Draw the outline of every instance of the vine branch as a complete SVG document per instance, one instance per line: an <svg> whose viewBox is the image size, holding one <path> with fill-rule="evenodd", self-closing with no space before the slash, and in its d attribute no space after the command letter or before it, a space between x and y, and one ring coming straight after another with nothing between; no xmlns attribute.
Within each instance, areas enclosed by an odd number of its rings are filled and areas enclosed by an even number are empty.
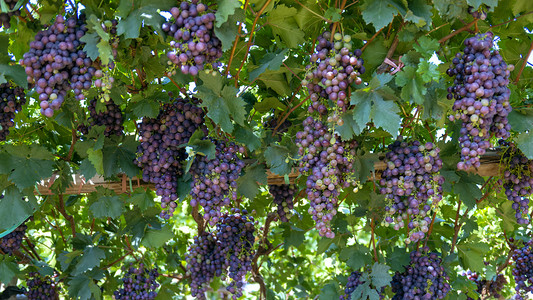
<svg viewBox="0 0 533 300"><path fill-rule="evenodd" d="M442 44L443 43L445 42L456 35L464 31L469 29L472 25L476 25L478 21L478 19L474 19L473 21L467 24L461 28L447 35L439 40L438 42Z"/></svg>
<svg viewBox="0 0 533 300"><path fill-rule="evenodd" d="M527 65L528 59L530 56L533 50L533 42L532 42L528 51L527 55L523 58L524 60L524 61L521 67L518 72L516 79L514 81L515 84L517 84L526 65Z"/></svg>
<svg viewBox="0 0 533 300"><path fill-rule="evenodd" d="M59 200L59 207L56 207L63 216L70 224L73 237L76 237L76 230L75 226L74 217L70 215L66 212L63 196L63 194L59 194L58 196Z"/></svg>

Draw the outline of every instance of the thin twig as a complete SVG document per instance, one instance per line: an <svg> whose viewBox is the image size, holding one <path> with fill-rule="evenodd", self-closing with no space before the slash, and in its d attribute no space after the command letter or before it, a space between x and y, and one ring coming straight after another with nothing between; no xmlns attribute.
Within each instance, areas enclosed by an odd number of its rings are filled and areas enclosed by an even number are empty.
<svg viewBox="0 0 533 300"><path fill-rule="evenodd" d="M277 125L274 129L273 132L273 136L277 131L278 129L293 111L300 106L306 101L310 98L310 95L304 99L297 105L289 110L289 111Z"/></svg>
<svg viewBox="0 0 533 300"><path fill-rule="evenodd" d="M71 131L72 139L70 148L66 158L64 159L67 161L71 161L74 150L74 147L76 143L78 138L77 139L76 129L73 128Z"/></svg>
<svg viewBox="0 0 533 300"><path fill-rule="evenodd" d="M361 51L364 51L369 44L374 40L383 29L384 27L382 28L378 31L365 43L361 49Z"/></svg>
<svg viewBox="0 0 533 300"><path fill-rule="evenodd" d="M451 254L453 253L455 248L458 236L461 226L458 222L459 222L460 212L461 204L462 204L461 200L458 200L458 205L455 219L454 224L454 235L452 239L452 243L450 253Z"/></svg>
<svg viewBox="0 0 533 300"><path fill-rule="evenodd" d="M525 13L515 18L509 20L505 22L504 22L494 25L489 26L492 28L501 26L517 20L520 18L521 18L525 16L533 13L533 11L531 11L526 13Z"/></svg>
<svg viewBox="0 0 533 300"><path fill-rule="evenodd" d="M473 21L467 24L463 27L449 34L442 38L437 42L442 43L443 43L456 35L464 31L469 29L472 25L477 24L478 20L479 19L474 19Z"/></svg>
<svg viewBox="0 0 533 300"><path fill-rule="evenodd" d="M529 56L530 58L531 53L533 50L533 42L532 42L527 54L524 58L523 56L524 61L519 71L515 80L514 81L515 84L517 84L524 69L527 63Z"/></svg>
<svg viewBox="0 0 533 300"><path fill-rule="evenodd" d="M76 237L76 231L75 224L73 216L69 215L66 211L62 193L58 195L59 201L59 207L57 207L59 211L63 216L70 224L73 237Z"/></svg>
<svg viewBox="0 0 533 300"><path fill-rule="evenodd" d="M327 23L332 23L333 21L329 19L328 19L312 10L307 7L301 3L297 0L293 0L305 9L313 14Z"/></svg>
<svg viewBox="0 0 533 300"><path fill-rule="evenodd" d="M375 227L374 218L372 218L371 221L371 237L372 245L373 249L374 259L375 262L379 262L376 248L375 235Z"/></svg>
<svg viewBox="0 0 533 300"><path fill-rule="evenodd" d="M232 63L236 49L237 45L241 35L243 23L239 23L238 32L233 45L230 55L226 71L226 76L230 75L229 74ZM245 0L244 9L245 13L246 11L248 6L249 0Z"/></svg>

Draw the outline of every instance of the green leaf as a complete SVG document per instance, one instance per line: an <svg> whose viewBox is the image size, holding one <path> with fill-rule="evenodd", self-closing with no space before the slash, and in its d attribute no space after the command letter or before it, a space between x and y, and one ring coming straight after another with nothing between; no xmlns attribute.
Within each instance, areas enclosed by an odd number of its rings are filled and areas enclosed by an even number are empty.
<svg viewBox="0 0 533 300"><path fill-rule="evenodd" d="M298 247L304 242L305 238L305 231L294 226L288 225L290 226L284 226L283 237L285 241L284 248L287 249L291 246Z"/></svg>
<svg viewBox="0 0 533 300"><path fill-rule="evenodd" d="M247 127L243 127L239 125L235 125L235 130L234 132L236 141L245 145L252 152L261 147L261 139L254 134L253 130Z"/></svg>
<svg viewBox="0 0 533 300"><path fill-rule="evenodd" d="M509 124L511 125L512 129L518 132L530 131L533 130L533 109L524 109L518 110L514 109L510 112L508 116Z"/></svg>
<svg viewBox="0 0 533 300"><path fill-rule="evenodd" d="M516 212L515 211L512 207L512 202L510 201L506 201L501 204L499 208L496 212L501 218L501 225L503 229L507 232L511 232L515 230L514 229L517 223L516 216L515 217Z"/></svg>
<svg viewBox="0 0 533 300"><path fill-rule="evenodd" d="M4 283L7 287L8 282L9 284L13 278L21 273L20 271L17 263L13 261L6 255L0 261L0 283Z"/></svg>
<svg viewBox="0 0 533 300"><path fill-rule="evenodd" d="M107 140L102 151L103 159L102 159L104 175L107 177L120 173L125 173L128 177L133 178L139 174L139 168L134 163L136 156L137 147L139 143L134 136L130 135L123 138L123 139L118 145Z"/></svg>
<svg viewBox="0 0 533 300"><path fill-rule="evenodd" d="M245 168L245 174L241 176L237 179L238 188L237 189L238 193L239 193L250 199L254 199L259 192L259 186L267 184L267 177L266 170L263 164L256 163Z"/></svg>
<svg viewBox="0 0 533 300"><path fill-rule="evenodd" d="M498 0L467 0L467 4L473 7L473 10L477 10L483 4L490 8L489 11L494 11L494 8L498 6Z"/></svg>
<svg viewBox="0 0 533 300"><path fill-rule="evenodd" d="M465 1L447 0L434 0L434 6L438 11L440 16L447 20L455 19L465 14L467 10L467 5Z"/></svg>
<svg viewBox="0 0 533 300"><path fill-rule="evenodd" d="M484 254L488 252L491 248L489 245L481 242L473 242L471 241L467 243L458 244L457 248L460 258L464 261L465 265L464 266L476 272L483 272L485 266L484 263Z"/></svg>
<svg viewBox="0 0 533 300"><path fill-rule="evenodd" d="M394 138L398 135L398 131L401 125L401 118L398 114L400 110L397 105L394 101L384 101L381 97L375 96L374 101L374 106L372 110L371 116L374 122L377 127L382 127L386 131L390 133Z"/></svg>
<svg viewBox="0 0 533 300"><path fill-rule="evenodd" d="M337 285L336 285L332 283L327 283L321 290L321 292L318 299L321 300L326 300L339 299L339 294L337 290Z"/></svg>
<svg viewBox="0 0 533 300"><path fill-rule="evenodd" d="M87 246L84 250L81 258L77 264L75 269L72 274L75 275L79 275L100 265L100 261L106 258L105 251L97 247L93 246Z"/></svg>
<svg viewBox="0 0 533 300"><path fill-rule="evenodd" d="M131 105L131 108L135 116L140 119L140 118L144 117L155 118L158 116L160 107L158 102L156 101L142 101L145 99L141 99L143 100L136 102Z"/></svg>
<svg viewBox="0 0 533 300"><path fill-rule="evenodd" d="M114 219L120 216L124 210L124 203L119 197L115 195L116 196L105 196L99 197L97 201L93 203L90 207L91 211L96 218L102 218L109 217Z"/></svg>
<svg viewBox="0 0 533 300"><path fill-rule="evenodd" d="M351 100L351 104L356 106L353 112L353 120L357 123L359 128L365 128L367 123L371 120L371 115L372 105L373 99L377 96L372 92L359 91L355 91L357 92L352 93Z"/></svg>
<svg viewBox="0 0 533 300"><path fill-rule="evenodd" d="M127 18L119 20L119 22L117 26L117 34L119 35L123 35L127 39L134 39L139 37L141 24L142 24L142 20L137 10L135 13L130 14Z"/></svg>
<svg viewBox="0 0 533 300"><path fill-rule="evenodd" d="M362 11L362 16L367 24L372 24L376 31L386 26L391 23L394 17L399 11L395 8L395 4L390 0L366 0L365 3L365 7Z"/></svg>
<svg viewBox="0 0 533 300"><path fill-rule="evenodd" d="M238 8L242 5L241 4L239 0L218 0L217 12L215 13L216 21L216 27L221 27L222 24L228 21L228 17L234 14L237 8Z"/></svg>
<svg viewBox="0 0 533 300"><path fill-rule="evenodd" d="M357 244L342 249L339 255L339 259L346 262L349 267L354 270L359 270L367 264L371 262L371 257L369 253L369 249L362 245Z"/></svg>
<svg viewBox="0 0 533 300"><path fill-rule="evenodd" d="M0 223L0 232L4 232L5 230L10 229L14 226L18 226L30 216L33 215L34 211L36 208L35 197L31 195L26 196L13 186L11 186L6 189L3 192L4 197L0 201L0 220L2 220ZM31 201L27 201L26 198L31 198Z"/></svg>
<svg viewBox="0 0 533 300"><path fill-rule="evenodd" d="M422 27L429 28L429 26L432 22L432 6L425 4L428 3L424 0L411 0L408 4L409 10L405 16L405 19L414 23L418 28Z"/></svg>
<svg viewBox="0 0 533 300"><path fill-rule="evenodd" d="M21 66L17 64L18 65L4 65L0 64L0 76L3 75L7 80L11 80L17 85L26 88L28 85L27 79L27 75L25 73L25 69Z"/></svg>
<svg viewBox="0 0 533 300"><path fill-rule="evenodd" d="M88 159L98 173L99 174L104 174L103 159L103 157L102 150L99 150L87 149Z"/></svg>
<svg viewBox="0 0 533 300"><path fill-rule="evenodd" d="M276 38L277 41L279 39L290 48L297 48L305 42L304 36L304 32L300 29L295 19L298 12L297 8L288 7L282 4L283 5L279 5L267 15L267 21L272 29L272 32Z"/></svg>
<svg viewBox="0 0 533 300"><path fill-rule="evenodd" d="M460 178L458 182L454 186L454 191L469 209L473 208L476 204L476 200L482 196L482 193L480 189L479 184L485 181L480 177L478 175L468 174L464 172L460 172Z"/></svg>
<svg viewBox="0 0 533 300"><path fill-rule="evenodd" d="M337 22L341 20L341 16L342 12L340 9L332 7L329 7L324 14L324 17L334 22Z"/></svg>
<svg viewBox="0 0 533 300"><path fill-rule="evenodd" d="M268 53L262 56L260 63L261 65L257 68L249 72L249 81L253 81L260 75L268 69L273 71L277 71L280 67L285 59L287 53L289 49L285 48L277 53Z"/></svg>
<svg viewBox="0 0 533 300"><path fill-rule="evenodd" d="M410 254L406 252L405 248L395 247L392 252L387 254L386 260L387 264L391 266L392 271L404 272L404 266L408 265L410 261Z"/></svg>
<svg viewBox="0 0 533 300"><path fill-rule="evenodd" d="M528 131L530 132L526 132L520 133L516 139L516 142L518 146L523 153L524 155L528 157L528 159L533 159L533 130Z"/></svg>
<svg viewBox="0 0 533 300"><path fill-rule="evenodd" d="M415 68L411 66L406 66L397 74L396 79L396 84L403 87L401 94L402 99L408 103L413 102L417 104L421 104L424 103L425 98L424 96L427 91L424 85L424 83L421 77L417 75Z"/></svg>
<svg viewBox="0 0 533 300"><path fill-rule="evenodd" d="M354 119L354 112L355 111L351 110L341 115L341 119L343 120L343 125L341 126L337 126L335 127L335 131L340 135L342 140L345 141L351 140L354 136L354 135L358 135L360 134L362 130L355 120Z"/></svg>
<svg viewBox="0 0 533 300"><path fill-rule="evenodd" d="M438 82L441 77L440 73L438 70L438 66L428 61L421 58L416 72L422 79L424 83L428 83L432 81Z"/></svg>
<svg viewBox="0 0 533 300"><path fill-rule="evenodd" d="M191 137L188 144L190 145L194 152L207 156L207 159L210 160L214 159L216 154L216 148L215 144L208 139L204 139L204 134L202 130L198 129Z"/></svg>
<svg viewBox="0 0 533 300"><path fill-rule="evenodd" d="M68 283L68 294L75 299L85 300L96 299L91 297L92 295L92 291L91 286L95 284L92 279L85 275L79 275L81 276L76 276L71 279Z"/></svg>
<svg viewBox="0 0 533 300"><path fill-rule="evenodd" d="M154 200L155 196L153 191L149 189L145 189L141 187L137 187L139 188L135 189L134 193L129 200L129 202L133 203L133 204L138 206L142 211L146 211L147 208L153 207L155 203Z"/></svg>
<svg viewBox="0 0 533 300"><path fill-rule="evenodd" d="M267 164L271 172L275 174L282 175L289 174L291 171L290 156L290 152L286 147L278 145L273 145L266 148L264 155L267 163Z"/></svg>
<svg viewBox="0 0 533 300"><path fill-rule="evenodd" d="M374 263L370 275L372 281L372 285L378 290L390 284L392 277L389 273L390 267L386 265L377 263Z"/></svg>
<svg viewBox="0 0 533 300"><path fill-rule="evenodd" d="M528 12L532 10L531 2L528 0L515 0L512 9L513 14L516 15L521 14L521 16L523 12ZM523 17L529 22L533 22L533 14L529 14L529 15Z"/></svg>
<svg viewBox="0 0 533 300"><path fill-rule="evenodd" d="M159 248L163 246L169 240L174 237L174 234L169 226L165 226L158 230L153 228L148 229L145 234L141 242L142 245L148 248Z"/></svg>
<svg viewBox="0 0 533 300"><path fill-rule="evenodd" d="M433 55L440 47L440 45L437 40L431 38L426 36L421 36L423 37L418 38L417 43L413 43L413 48L425 58L430 59Z"/></svg>
<svg viewBox="0 0 533 300"><path fill-rule="evenodd" d="M221 25L214 28L215 33L222 43L222 50L225 51L231 48L236 37L238 33L238 27L237 23L245 21L245 15L243 10L239 8L235 12L234 14L228 17L228 21Z"/></svg>

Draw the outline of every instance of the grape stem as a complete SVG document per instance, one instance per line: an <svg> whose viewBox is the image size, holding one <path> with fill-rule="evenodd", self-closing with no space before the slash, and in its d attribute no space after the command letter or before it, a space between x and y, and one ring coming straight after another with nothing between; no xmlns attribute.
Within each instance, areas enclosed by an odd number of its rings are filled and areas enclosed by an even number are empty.
<svg viewBox="0 0 533 300"><path fill-rule="evenodd" d="M289 110L282 119L277 125L274 129L272 135L273 136L274 136L278 129L293 111L300 106L310 98L310 95L309 95L305 98L298 104L294 107Z"/></svg>
<svg viewBox="0 0 533 300"><path fill-rule="evenodd" d="M375 236L375 221L373 217L371 220L371 236L373 251L374 257L374 261L378 263L379 263L376 247Z"/></svg>
<svg viewBox="0 0 533 300"><path fill-rule="evenodd" d="M364 51L368 45L372 42L385 27L382 28L375 33L366 43L362 46L361 51Z"/></svg>
<svg viewBox="0 0 533 300"><path fill-rule="evenodd" d="M461 206L462 202L461 200L458 200L458 205L455 219L454 224L454 235L452 239L452 243L450 253L451 254L453 253L455 248L458 236L461 226L458 221L459 221L460 211Z"/></svg>
<svg viewBox="0 0 533 300"><path fill-rule="evenodd" d="M36 251L35 248L35 246L31 241L26 235L24 235L24 239L25 239L27 244L28 244L30 251L37 257L39 261L42 261L42 259Z"/></svg>
<svg viewBox="0 0 533 300"><path fill-rule="evenodd" d="M74 151L74 145L76 144L77 140L76 129L73 128L71 131L72 136L72 140L70 148L66 158L65 157L65 161L70 162Z"/></svg>
<svg viewBox="0 0 533 300"><path fill-rule="evenodd" d="M516 79L514 81L515 85L517 84L520 79L522 73L524 69L527 64L528 59L530 56L533 50L533 42L532 42L530 47L526 56L523 57L524 61L521 67L518 72Z"/></svg>
<svg viewBox="0 0 533 300"><path fill-rule="evenodd" d="M329 19L326 18L320 14L319 14L307 7L297 0L293 0L305 9L314 15L321 19L327 23L332 23L333 21Z"/></svg>
<svg viewBox="0 0 533 300"><path fill-rule="evenodd" d="M504 22L494 25L489 26L492 28L501 26L517 20L518 20L518 19L533 13L533 11L529 11L529 12L523 14L515 18L513 18L505 22Z"/></svg>
<svg viewBox="0 0 533 300"><path fill-rule="evenodd" d="M205 224L204 220L202 216L199 212L198 210L198 206L196 206L192 208L192 215L198 226L198 236L200 236L204 233L205 229Z"/></svg>
<svg viewBox="0 0 533 300"><path fill-rule="evenodd" d="M44 220L53 228L59 231L59 232L64 244L67 244L62 231L60 227L52 224L47 218L43 217ZM53 216L55 217L54 211L52 209L51 211ZM57 224L57 219L56 222Z"/></svg>
<svg viewBox="0 0 533 300"><path fill-rule="evenodd" d="M334 22L333 25L331 33L330 42L332 42L334 38L334 35L336 31L337 27L339 24L339 22ZM343 0L343 1L339 8L341 12L343 11L347 1L345 0ZM338 1L337 2L338 4Z"/></svg>
<svg viewBox="0 0 533 300"><path fill-rule="evenodd" d="M233 45L231 52L226 70L226 78L229 74L231 65L234 58L234 56L238 42L240 38L242 30L242 23L239 23L238 32L234 42ZM244 7L244 12L246 12L248 5L249 1L247 0L245 0Z"/></svg>
<svg viewBox="0 0 533 300"><path fill-rule="evenodd" d="M58 196L59 200L59 206L56 207L63 216L70 224L73 237L76 237L76 231L75 224L73 216L70 215L66 212L65 207L63 196L63 194L59 194Z"/></svg>
<svg viewBox="0 0 533 300"><path fill-rule="evenodd" d="M438 41L441 44L445 42L456 35L466 30L467 30L473 25L477 24L478 20L479 19L474 19L473 21L467 24L461 28L447 35Z"/></svg>
<svg viewBox="0 0 533 300"><path fill-rule="evenodd" d="M239 88L238 87L238 81L239 75L246 61L251 47L253 42L253 35L255 31L257 23L260 17L271 2L273 0L267 0L261 8L259 12L257 14L252 25L250 32L249 41L248 39L247 48L244 57L238 70L235 76L235 87Z"/></svg>

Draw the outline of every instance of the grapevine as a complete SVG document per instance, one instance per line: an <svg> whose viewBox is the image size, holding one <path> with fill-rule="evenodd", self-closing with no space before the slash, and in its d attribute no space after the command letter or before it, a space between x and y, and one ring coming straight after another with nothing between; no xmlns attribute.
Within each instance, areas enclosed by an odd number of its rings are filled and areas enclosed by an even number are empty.
<svg viewBox="0 0 533 300"><path fill-rule="evenodd" d="M4 83L0 85L0 141L5 141L9 133L9 129L15 126L14 119L16 113L22 110L22 106L26 103L26 96L23 88L14 86L12 83Z"/></svg>

